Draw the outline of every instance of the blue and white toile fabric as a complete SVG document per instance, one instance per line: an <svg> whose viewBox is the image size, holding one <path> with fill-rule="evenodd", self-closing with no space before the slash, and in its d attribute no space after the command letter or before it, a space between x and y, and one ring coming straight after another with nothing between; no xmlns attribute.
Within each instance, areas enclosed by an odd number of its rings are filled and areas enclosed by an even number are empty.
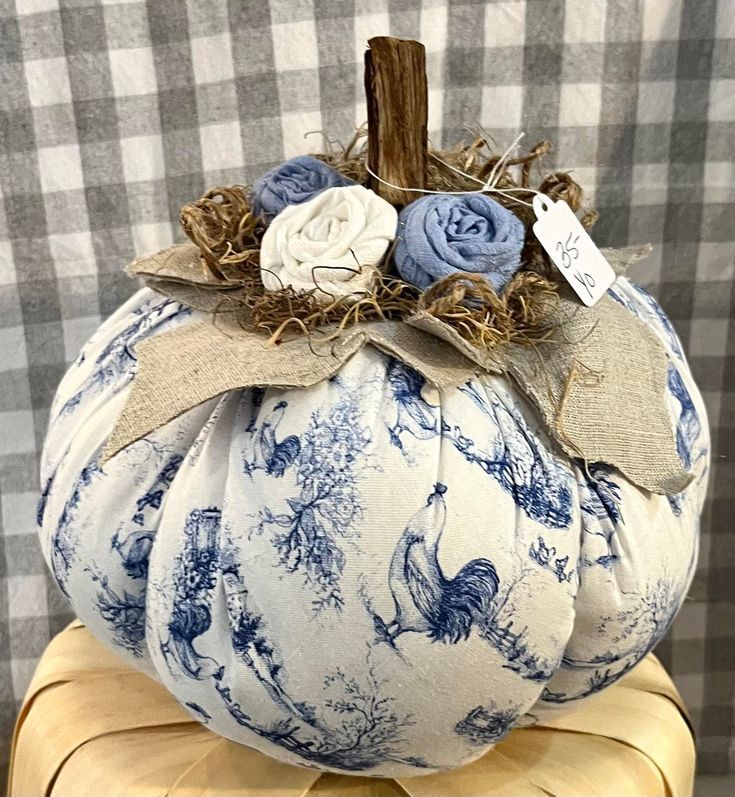
<svg viewBox="0 0 735 797"><path fill-rule="evenodd" d="M448 391L426 390L418 374L368 346L356 354L332 380L304 390L242 390L201 405L100 466L99 455L130 390L137 342L199 319L198 313L143 289L100 328L67 374L56 397L42 463L43 497L38 513L44 552L56 580L85 624L119 655L163 682L177 700L213 731L289 762L323 769L389 776L414 775L457 766L481 755L518 724L532 724L543 712L564 710L616 681L660 641L685 595L693 573L709 453L706 413L674 332L654 299L622 277L613 296L658 332L670 356L669 403L680 456L696 477L684 493L670 497L643 492L609 467L569 461L545 433L534 410L506 379L489 375Z"/></svg>

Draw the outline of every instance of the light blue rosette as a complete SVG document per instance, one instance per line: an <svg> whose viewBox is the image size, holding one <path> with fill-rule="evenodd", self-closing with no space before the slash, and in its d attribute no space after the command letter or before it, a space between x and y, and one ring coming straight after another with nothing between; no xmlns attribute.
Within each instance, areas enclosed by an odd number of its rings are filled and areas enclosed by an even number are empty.
<svg viewBox="0 0 735 797"><path fill-rule="evenodd" d="M302 204L328 188L350 186L356 183L322 161L312 156L299 156L286 161L260 177L253 186L253 209L255 213L270 220L288 206Z"/></svg>
<svg viewBox="0 0 735 797"><path fill-rule="evenodd" d="M397 270L404 280L422 289L429 287L435 281L458 272L479 274L486 278L495 290L500 292L520 267L520 258L525 236L525 227L517 216L493 200L481 194L441 194L423 197L407 206L399 215L398 242L394 255Z"/></svg>

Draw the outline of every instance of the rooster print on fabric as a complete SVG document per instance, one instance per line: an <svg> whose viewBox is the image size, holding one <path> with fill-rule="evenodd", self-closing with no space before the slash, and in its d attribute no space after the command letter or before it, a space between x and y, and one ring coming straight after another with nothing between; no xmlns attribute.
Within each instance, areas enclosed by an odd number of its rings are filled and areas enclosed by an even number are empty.
<svg viewBox="0 0 735 797"><path fill-rule="evenodd" d="M278 429L288 405L286 401L279 401L259 429L252 425L247 429L253 436L253 453L251 458L245 461L243 468L245 473L250 475L257 470L261 470L277 478L282 477L288 468L294 464L301 451L301 444L297 435L290 435L280 440L278 434Z"/></svg>
<svg viewBox="0 0 735 797"><path fill-rule="evenodd" d="M387 625L376 615L376 625L389 643L393 644L398 636L407 632L427 634L433 640L455 643L467 638L473 626L485 622L489 615L499 586L498 576L492 563L486 559L476 559L469 562L451 579L445 578L438 561L438 547L446 522L445 485L437 484L427 500L426 505L414 515L404 531L391 559L389 574L389 584L395 604L395 617Z"/></svg>
<svg viewBox="0 0 735 797"><path fill-rule="evenodd" d="M555 663L533 651L528 641L527 629L513 629L511 598L515 589L521 587L530 567L524 568L514 582L502 588L495 565L487 558L476 558L466 563L453 578L447 578L440 567L438 554L440 541L447 521L446 486L439 482L428 497L425 505L414 514L403 532L391 558L388 579L396 613L389 622L366 606L372 616L378 640L400 652L400 636L409 633L421 634L436 642L461 645L473 631L502 655L506 662L504 666L528 680L544 682L551 677Z"/></svg>

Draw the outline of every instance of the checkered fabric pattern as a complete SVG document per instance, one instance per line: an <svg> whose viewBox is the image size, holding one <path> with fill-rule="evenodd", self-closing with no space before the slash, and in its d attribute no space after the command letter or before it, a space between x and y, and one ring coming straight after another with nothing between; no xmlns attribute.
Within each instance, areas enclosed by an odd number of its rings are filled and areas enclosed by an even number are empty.
<svg viewBox="0 0 735 797"><path fill-rule="evenodd" d="M366 116L362 85L362 55L369 36L387 34L421 39L427 47L430 87L430 135L435 145L468 138L465 125L481 124L503 150L522 129L529 145L544 137L557 144L548 164L571 167L602 215L594 233L599 244L655 243L654 255L633 274L659 297L681 334L709 409L714 441L710 496L703 523L700 563L689 601L659 652L673 674L691 710L704 770L725 771L733 757L733 694L735 686L735 538L731 533L735 506L735 334L733 285L735 250L735 4L727 0L516 0L507 3L442 0L272 0L227 3L219 0L16 0L0 0L0 482L3 532L0 545L0 735L6 739L37 659L49 639L69 620L69 610L47 578L36 539L37 462L54 388L83 342L135 287L120 269L134 257L182 238L176 222L180 207L214 185L249 181L283 158L324 147L319 130L345 141Z"/></svg>

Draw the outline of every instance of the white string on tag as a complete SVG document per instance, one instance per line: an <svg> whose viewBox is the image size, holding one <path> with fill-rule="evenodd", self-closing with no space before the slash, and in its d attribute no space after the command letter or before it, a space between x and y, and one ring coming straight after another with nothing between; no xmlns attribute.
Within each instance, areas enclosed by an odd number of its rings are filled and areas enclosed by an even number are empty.
<svg viewBox="0 0 735 797"><path fill-rule="evenodd" d="M494 165L485 184L487 190L495 187L497 181L502 174L506 162L510 157L521 141L525 137L525 132L521 131L510 145Z"/></svg>
<svg viewBox="0 0 735 797"><path fill-rule="evenodd" d="M516 192L539 193L535 189L525 188L514 188L502 189L485 187L485 182L454 167L433 155L436 160L455 172L483 186L475 190L450 191L444 190L436 190L413 187L398 186L384 179L374 172L369 166L365 164L366 171L381 183L393 189L401 191L431 195L445 194L454 195L493 193L505 195L509 200L532 208L530 203L511 195Z"/></svg>
<svg viewBox="0 0 735 797"><path fill-rule="evenodd" d="M585 305L594 306L616 280L616 274L571 209L563 200L555 201L542 193L537 193L532 204L537 220L533 226L533 232L553 262Z"/></svg>

